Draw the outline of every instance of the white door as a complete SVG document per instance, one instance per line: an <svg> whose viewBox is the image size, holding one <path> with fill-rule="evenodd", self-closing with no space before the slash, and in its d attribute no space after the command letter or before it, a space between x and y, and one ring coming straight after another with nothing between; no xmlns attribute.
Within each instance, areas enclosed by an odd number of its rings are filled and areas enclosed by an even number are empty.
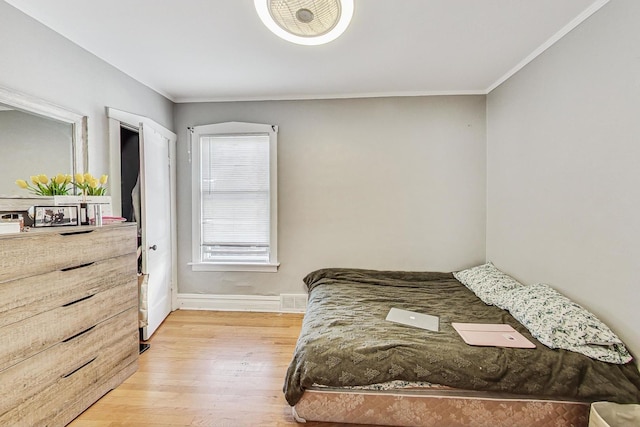
<svg viewBox="0 0 640 427"><path fill-rule="evenodd" d="M148 339L168 315L172 307L172 253L171 198L170 141L160 133L153 129L150 125L141 123L139 128L140 142L140 170L141 220L142 273L147 275L147 296L148 324L143 329L143 339Z"/></svg>

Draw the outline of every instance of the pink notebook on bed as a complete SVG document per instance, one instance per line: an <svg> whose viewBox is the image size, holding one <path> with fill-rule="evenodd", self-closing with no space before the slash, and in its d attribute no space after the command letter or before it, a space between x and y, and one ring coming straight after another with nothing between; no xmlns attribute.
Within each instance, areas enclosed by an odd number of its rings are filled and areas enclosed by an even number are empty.
<svg viewBox="0 0 640 427"><path fill-rule="evenodd" d="M460 335L467 344L477 346L490 346L501 347L524 348L536 348L535 345L509 325L505 324L491 324L469 323L452 323L453 327Z"/></svg>

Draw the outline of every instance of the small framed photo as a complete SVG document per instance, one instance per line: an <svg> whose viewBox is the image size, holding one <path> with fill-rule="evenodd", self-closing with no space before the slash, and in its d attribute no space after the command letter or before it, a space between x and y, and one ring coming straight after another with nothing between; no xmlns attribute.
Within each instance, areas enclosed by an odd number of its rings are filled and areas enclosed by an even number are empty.
<svg viewBox="0 0 640 427"><path fill-rule="evenodd" d="M78 206L71 205L73 206L34 206L34 227L70 226L75 226L79 225L78 216Z"/></svg>

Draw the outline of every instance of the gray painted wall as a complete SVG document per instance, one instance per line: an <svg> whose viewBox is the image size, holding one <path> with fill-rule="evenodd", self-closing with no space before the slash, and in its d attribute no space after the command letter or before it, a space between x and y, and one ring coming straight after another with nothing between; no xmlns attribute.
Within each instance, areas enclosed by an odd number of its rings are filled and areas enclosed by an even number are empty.
<svg viewBox="0 0 640 427"><path fill-rule="evenodd" d="M105 108L107 106L149 117L169 129L173 129L172 102L91 54L4 2L0 1L0 86L41 98L87 116L89 137L88 148L90 173L97 175L108 173L108 129Z"/></svg>
<svg viewBox="0 0 640 427"><path fill-rule="evenodd" d="M176 104L175 119L178 136L178 279L180 293L243 294L272 295L303 292L302 278L314 269L333 266L384 269L431 270L447 271L483 261L485 257L485 96L453 96L441 97ZM279 125L278 151L279 217L279 255L281 266L277 273L232 273L192 272L188 264L191 254L191 186L186 127L226 121L244 121Z"/></svg>
<svg viewBox="0 0 640 427"><path fill-rule="evenodd" d="M587 307L613 328L636 354L640 355L640 286L638 280L640 253L640 139L640 2L633 0L614 0L488 96L488 169L487 258L526 283L546 282Z"/></svg>

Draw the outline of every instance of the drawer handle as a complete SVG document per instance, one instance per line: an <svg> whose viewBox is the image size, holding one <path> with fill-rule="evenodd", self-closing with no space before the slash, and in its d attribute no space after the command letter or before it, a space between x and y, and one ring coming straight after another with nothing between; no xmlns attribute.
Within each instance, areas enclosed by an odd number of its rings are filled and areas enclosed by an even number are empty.
<svg viewBox="0 0 640 427"><path fill-rule="evenodd" d="M85 363L79 367L68 373L62 376L62 378L67 378L69 377L78 371L90 364L94 361L96 360L97 356Z"/></svg>
<svg viewBox="0 0 640 427"><path fill-rule="evenodd" d="M64 272L72 270L86 267L91 265L95 263L93 262L89 262L91 263L87 263L75 266L64 268L63 268L59 271L63 271Z"/></svg>
<svg viewBox="0 0 640 427"><path fill-rule="evenodd" d="M63 340L62 342L65 343L70 341L90 331L95 328L96 325L94 325L70 337Z"/></svg>
<svg viewBox="0 0 640 427"><path fill-rule="evenodd" d="M85 234L93 232L95 230L84 230L80 231L68 232L64 232L58 233L62 236L69 236L81 234Z"/></svg>
<svg viewBox="0 0 640 427"><path fill-rule="evenodd" d="M77 299L77 300L61 305L63 306L61 307L67 307L78 303L93 297L96 295L94 294Z"/></svg>

